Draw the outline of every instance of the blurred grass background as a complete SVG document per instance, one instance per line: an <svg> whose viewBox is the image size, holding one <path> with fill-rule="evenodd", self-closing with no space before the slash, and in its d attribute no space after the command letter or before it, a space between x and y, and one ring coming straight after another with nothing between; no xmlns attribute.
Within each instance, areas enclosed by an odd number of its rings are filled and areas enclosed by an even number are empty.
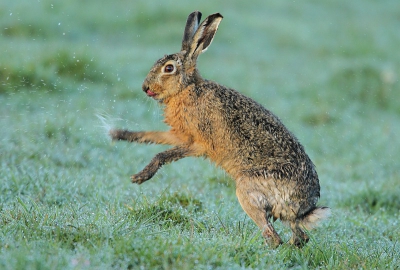
<svg viewBox="0 0 400 270"><path fill-rule="evenodd" d="M7 1L0 2L0 269L161 268L290 268L369 269L373 268L396 269L399 264L399 240L400 178L398 164L400 157L400 51L400 5L397 0L314 1L204 1L200 3L185 1L46 1ZM302 251L285 246L273 251L264 248L258 230L241 209L235 198L234 186L227 176L207 161L188 159L164 167L152 180L141 186L130 185L129 176L138 171L163 147L119 144L110 145L96 113L107 114L114 126L137 130L164 129L160 107L141 92L141 83L154 62L162 55L179 51L186 16L194 10L200 10L205 16L219 11L224 17L213 44L199 59L199 68L202 75L250 96L278 115L303 144L317 167L321 183L321 205L330 205L334 214L332 219L315 232L315 239ZM287 239L289 231L277 222L278 229Z"/></svg>

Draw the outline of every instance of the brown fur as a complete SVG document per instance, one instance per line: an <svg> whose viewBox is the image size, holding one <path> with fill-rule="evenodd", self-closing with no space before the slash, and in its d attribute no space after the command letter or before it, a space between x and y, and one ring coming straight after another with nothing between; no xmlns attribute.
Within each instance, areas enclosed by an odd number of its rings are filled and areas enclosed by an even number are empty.
<svg viewBox="0 0 400 270"><path fill-rule="evenodd" d="M310 229L320 220L329 215L329 208L316 206L320 193L319 181L315 167L294 135L290 133L276 116L256 102L234 90L204 79L200 75L196 67L196 61L199 54L207 49L215 34L222 17L219 13L208 16L199 26L201 12L195 12L189 15L180 52L172 55L167 55L156 62L143 83L143 91L157 100L164 106L165 123L171 127L170 131L136 132L124 130L111 130L110 134L113 140L126 140L132 142L173 145L171 149L157 154L143 170L131 178L133 182L140 184L150 179L161 166L188 156L206 157L225 170L236 182L236 193L241 206L260 228L267 242L274 247L283 242L273 227L270 218L279 219L290 224L293 234L290 244L302 247L309 239L303 229Z"/></svg>

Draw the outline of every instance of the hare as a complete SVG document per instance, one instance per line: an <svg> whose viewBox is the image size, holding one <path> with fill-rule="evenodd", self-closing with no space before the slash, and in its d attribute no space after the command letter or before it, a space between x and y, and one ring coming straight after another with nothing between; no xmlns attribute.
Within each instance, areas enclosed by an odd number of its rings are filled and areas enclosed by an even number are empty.
<svg viewBox="0 0 400 270"><path fill-rule="evenodd" d="M320 193L319 179L314 165L297 139L282 123L275 115L255 101L232 89L202 78L196 66L197 57L209 47L223 17L218 13L210 15L200 25L201 13L197 10L188 16L180 52L166 56L156 61L144 81L142 88L147 95L163 105L165 122L171 127L169 131L143 131L111 130L110 135L113 140L124 140L130 142L164 144L174 146L168 150L157 154L143 170L131 177L133 183L141 184L151 178L163 165L189 156L207 158L223 169L235 180L237 198L243 209L261 230L266 242L273 248L283 243L271 222L277 219L290 225L292 232L290 244L300 247L309 241L306 231L316 226L319 221L329 216L330 208L316 206Z"/></svg>

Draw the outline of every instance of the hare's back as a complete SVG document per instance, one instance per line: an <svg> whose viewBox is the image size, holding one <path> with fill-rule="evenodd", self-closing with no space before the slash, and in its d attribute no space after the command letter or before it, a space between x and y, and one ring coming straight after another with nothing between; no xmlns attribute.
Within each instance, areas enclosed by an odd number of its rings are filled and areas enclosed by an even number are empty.
<svg viewBox="0 0 400 270"><path fill-rule="evenodd" d="M200 122L209 128L202 127L202 130L208 130L207 136L212 147L219 151L218 155L228 158L235 156L235 163L244 170L266 172L271 173L273 177L290 179L294 177L302 179L307 178L317 178L313 164L305 152L303 147L297 139L282 123L274 114L255 101L232 89L210 82L206 82L199 93L201 102L204 107L201 114L204 119Z"/></svg>
<svg viewBox="0 0 400 270"><path fill-rule="evenodd" d="M303 148L297 139L283 124L277 116L252 99L232 89L223 88L215 91L216 101L221 117L225 123L226 129L231 133L230 138L237 140L241 143L242 147L250 150L258 152L265 157L277 157L291 156L301 154L305 154Z"/></svg>

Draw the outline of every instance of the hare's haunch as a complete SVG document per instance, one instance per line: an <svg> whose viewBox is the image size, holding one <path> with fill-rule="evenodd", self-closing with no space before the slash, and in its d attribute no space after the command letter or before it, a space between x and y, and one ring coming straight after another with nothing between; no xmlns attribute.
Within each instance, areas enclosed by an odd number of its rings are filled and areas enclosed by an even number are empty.
<svg viewBox="0 0 400 270"><path fill-rule="evenodd" d="M329 208L316 206L320 193L319 179L314 165L297 139L281 122L275 115L255 101L232 89L227 88L217 83L203 79L197 70L196 63L198 56L208 48L212 41L222 19L219 13L209 16L200 24L201 13L197 11L189 15L185 28L180 52L165 56L156 62L145 79L142 88L147 95L162 104L164 109L165 122L172 128L168 131L135 132L124 130L111 130L110 135L113 140L125 140L130 142L164 144L174 146L170 149L157 154L143 170L131 177L133 182L140 184L150 179L162 165L190 156L206 157L225 170L236 181L236 194L243 209L251 217L261 230L267 242L274 247L283 242L272 225L271 218L278 219L289 224L293 233L290 243L297 246L303 246L309 239L305 231L313 228L321 220L329 216Z"/></svg>

